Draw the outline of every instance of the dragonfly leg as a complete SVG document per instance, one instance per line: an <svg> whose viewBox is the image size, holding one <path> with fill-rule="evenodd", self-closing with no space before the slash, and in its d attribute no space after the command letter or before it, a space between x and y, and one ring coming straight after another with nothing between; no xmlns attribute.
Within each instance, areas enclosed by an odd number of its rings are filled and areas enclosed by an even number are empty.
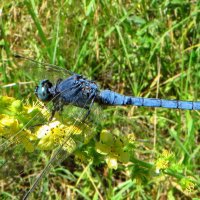
<svg viewBox="0 0 200 200"><path fill-rule="evenodd" d="M89 115L91 111L89 107L87 110L87 112L82 119L82 122L86 122L85 121Z"/></svg>
<svg viewBox="0 0 200 200"><path fill-rule="evenodd" d="M48 121L51 122L56 112L56 110L54 108L51 113L51 115Z"/></svg>
<svg viewBox="0 0 200 200"><path fill-rule="evenodd" d="M88 116L88 117L91 111L91 109L94 103L94 101L96 96L96 91L93 94L90 95L89 100L92 98L92 100L89 106L89 107L86 108L87 109L87 113L84 116L82 120L83 122L85 122L85 120L87 119ZM92 97L93 97L93 98Z"/></svg>
<svg viewBox="0 0 200 200"><path fill-rule="evenodd" d="M60 111L64 111L63 110L64 103L62 98L60 97L61 98L57 98L53 103L53 111L52 109L51 115L49 119L49 122L52 120L56 112Z"/></svg>

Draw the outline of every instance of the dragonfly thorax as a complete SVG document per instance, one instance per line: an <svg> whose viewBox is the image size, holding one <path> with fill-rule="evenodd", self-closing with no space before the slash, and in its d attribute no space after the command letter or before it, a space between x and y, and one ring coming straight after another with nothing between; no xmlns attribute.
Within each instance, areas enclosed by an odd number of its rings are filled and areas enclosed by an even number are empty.
<svg viewBox="0 0 200 200"><path fill-rule="evenodd" d="M38 84L40 85L36 86L35 91L35 93L39 100L44 101L50 101L52 98L53 97L50 91L50 89L53 85L52 84L49 80L43 80Z"/></svg>

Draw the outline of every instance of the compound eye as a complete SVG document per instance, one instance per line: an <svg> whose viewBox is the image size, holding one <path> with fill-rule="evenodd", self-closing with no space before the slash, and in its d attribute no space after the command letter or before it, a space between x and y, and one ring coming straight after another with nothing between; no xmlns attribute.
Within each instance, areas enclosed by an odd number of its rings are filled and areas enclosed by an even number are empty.
<svg viewBox="0 0 200 200"><path fill-rule="evenodd" d="M42 87L41 91L44 98L47 94L48 94L47 89L46 87Z"/></svg>
<svg viewBox="0 0 200 200"><path fill-rule="evenodd" d="M46 80L42 80L39 85L35 88L35 94L39 100L44 101L50 101L52 97L52 95L49 89L52 87L52 83L50 81Z"/></svg>

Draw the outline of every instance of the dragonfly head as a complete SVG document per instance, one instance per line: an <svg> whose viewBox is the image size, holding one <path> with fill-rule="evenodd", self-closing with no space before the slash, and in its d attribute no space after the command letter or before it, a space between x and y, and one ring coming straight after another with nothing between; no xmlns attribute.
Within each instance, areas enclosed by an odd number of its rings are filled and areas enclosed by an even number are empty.
<svg viewBox="0 0 200 200"><path fill-rule="evenodd" d="M51 82L48 80L43 80L38 84L40 85L36 86L35 91L35 93L39 100L44 101L49 101L51 100L53 96L50 91L49 89L53 86Z"/></svg>

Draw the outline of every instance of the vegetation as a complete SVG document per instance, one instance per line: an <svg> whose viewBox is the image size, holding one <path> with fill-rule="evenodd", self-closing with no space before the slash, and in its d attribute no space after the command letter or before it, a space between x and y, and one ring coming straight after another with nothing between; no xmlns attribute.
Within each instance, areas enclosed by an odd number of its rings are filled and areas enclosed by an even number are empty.
<svg viewBox="0 0 200 200"><path fill-rule="evenodd" d="M51 63L83 75L97 82L102 89L109 88L117 92L128 95L145 97L188 100L198 101L200 92L200 5L198 1L192 0L134 1L110 0L84 0L80 1L62 0L17 0L0 2L0 45L1 49L0 60L0 82L1 86L0 111L0 131L1 141L0 148L1 154L0 161L1 171L0 179L1 191L0 195L1 199L21 199L31 186L38 175L48 162L51 156L51 151L55 152L53 145L62 143L63 130L68 127L70 121L64 120L56 116L57 123L63 122L55 130L53 125L49 124L50 133L54 131L54 137L39 138L40 128L44 128L44 123L48 118L50 113L46 110L44 115L42 106L38 103L34 95L34 86L47 75L53 78L65 75L47 70L44 66L39 67L26 60L13 58L13 54L18 53L42 62ZM87 126L79 123L72 127L73 133L70 141L71 149L64 148L68 152L58 157L56 163L42 179L31 195L31 199L197 199L200 195L200 155L199 136L200 124L198 111L188 111L128 106L130 107L109 107L93 112ZM77 113L76 109L63 112L61 117L68 118L69 113ZM40 114L40 118L34 117L36 112ZM18 138L12 137L19 132ZM38 127L38 121L43 123Z"/></svg>

